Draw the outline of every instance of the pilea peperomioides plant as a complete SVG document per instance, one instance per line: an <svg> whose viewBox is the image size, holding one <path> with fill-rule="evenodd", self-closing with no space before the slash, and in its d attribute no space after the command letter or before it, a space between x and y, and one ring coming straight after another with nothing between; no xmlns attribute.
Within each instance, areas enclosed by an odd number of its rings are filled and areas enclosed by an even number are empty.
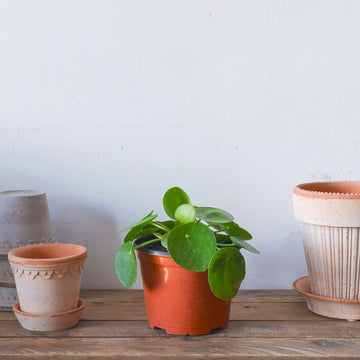
<svg viewBox="0 0 360 360"><path fill-rule="evenodd" d="M189 197L180 187L173 187L166 192L163 198L163 204L165 212L172 220L160 222L155 220L158 216L152 212L141 220L123 230L130 230L124 239L124 243L117 252L115 258L115 270L118 278L125 287L133 285L137 276L137 265L135 250L157 242L161 244L165 253L167 251L174 261L180 266L188 270L200 272L208 270L208 280L210 288L214 295L223 300L231 300L237 293L241 283L245 276L245 260L240 251L243 248L254 253L260 252L247 242L253 237L247 231L234 222L233 216L224 210L211 207L201 207L193 206ZM133 246L133 240L147 235L149 240L137 246Z"/></svg>

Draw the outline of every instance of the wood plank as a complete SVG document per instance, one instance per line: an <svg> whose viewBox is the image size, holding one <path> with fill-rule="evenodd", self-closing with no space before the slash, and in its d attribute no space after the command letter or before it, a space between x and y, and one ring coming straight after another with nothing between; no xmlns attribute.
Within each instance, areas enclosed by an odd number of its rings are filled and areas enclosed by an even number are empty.
<svg viewBox="0 0 360 360"><path fill-rule="evenodd" d="M0 321L5 320L16 320L16 319L15 315L11 312L0 311Z"/></svg>
<svg viewBox="0 0 360 360"><path fill-rule="evenodd" d="M153 359L192 359L196 358L223 359L247 359L251 358L282 359L286 358L291 359L358 359L360 352L360 342L356 339L341 339L311 338L305 339L285 338L276 340L272 339L222 338L202 336L192 337L163 337L160 342L153 338L143 338L139 341L131 338L94 338L90 339L76 338L23 338L19 344L19 339L0 339L1 357L8 359L14 358L41 359L54 357L58 359L68 357L80 359L96 358L105 359L115 358L128 359L140 358Z"/></svg>
<svg viewBox="0 0 360 360"><path fill-rule="evenodd" d="M80 297L84 298L88 303L95 302L108 302L129 303L144 303L144 298L142 290L128 289L118 289L100 290L82 289L80 292Z"/></svg>
<svg viewBox="0 0 360 360"><path fill-rule="evenodd" d="M303 297L294 290L239 290L238 295L233 300L233 302L304 302ZM131 303L142 303L144 302L142 290L128 289L118 289L116 290L81 290L80 296L84 298L89 302L108 302Z"/></svg>
<svg viewBox="0 0 360 360"><path fill-rule="evenodd" d="M122 289L120 290L81 290L80 296L85 299L86 299L88 308L93 305L96 307L102 307L105 305L112 304L112 309L116 307L125 305L131 307L135 305L144 306L143 290L134 290ZM233 308L237 308L238 304L248 306L247 302L256 303L261 303L263 302L268 303L285 302L304 303L303 297L298 294L293 290L240 290L239 294L233 299ZM10 320L14 319L12 312L8 312L0 311L0 320ZM140 311L143 317L145 313L144 311ZM134 320L140 320L143 318L137 318ZM135 313L139 312L137 309ZM93 318L85 317L89 319Z"/></svg>
<svg viewBox="0 0 360 360"><path fill-rule="evenodd" d="M137 358L152 360L171 359L177 360L184 359L266 359L270 360L281 359L359 359L360 351L360 322L351 323L344 320L335 320L319 316L308 311L303 298L292 290L241 290L233 302L231 313L231 320L227 329L215 331L209 335L196 337L167 335L164 330L159 329L153 330L148 327L142 290L83 290L80 295L88 300L82 321L74 328L56 332L32 332L22 329L12 313L0 312L0 358L11 359L112 359L133 360Z"/></svg>
<svg viewBox="0 0 360 360"><path fill-rule="evenodd" d="M206 336L222 338L224 337L243 338L309 338L314 337L337 338L360 338L360 322L350 322L343 320L330 320L326 325L322 322L304 321L291 322L293 321L230 321L228 328L221 330L216 330ZM165 336L169 336L164 330L158 329L152 329L148 326L147 321L81 321L76 327L65 330L53 332L34 332L23 329L17 321L2 321L0 328L0 337L16 338L35 337L65 337L69 338L74 337L84 338L129 337L139 338L146 337L161 338Z"/></svg>
<svg viewBox="0 0 360 360"><path fill-rule="evenodd" d="M305 303L234 303L231 308L230 317L231 320L246 320L250 321L257 320L271 320L282 321L286 320L299 321L303 320L318 321L328 321L328 318L317 315L309 311Z"/></svg>
<svg viewBox="0 0 360 360"><path fill-rule="evenodd" d="M285 320L292 320L296 321L301 320L326 321L327 318L316 315L310 312L307 308L305 303L252 303L234 303L231 308L230 319L233 320L276 320L280 321ZM147 320L145 306L141 304L129 304L109 303L103 304L105 303L89 303L84 310L83 319L86 320Z"/></svg>
<svg viewBox="0 0 360 360"><path fill-rule="evenodd" d="M324 321L329 319L319 316L310 312L307 308L305 303L289 302L291 303L281 303L271 302L267 303L255 302L237 302L232 304L230 316L230 320L276 320L281 321L288 320L299 321L303 320ZM82 318L84 320L147 320L145 304L141 303L122 303L115 302L111 303L99 301L100 302L87 302ZM11 313L5 312L0 312L0 320L14 320L15 316Z"/></svg>
<svg viewBox="0 0 360 360"><path fill-rule="evenodd" d="M240 289L237 295L233 300L233 302L244 302L242 301L249 302L305 302L304 297L292 289L282 290L244 290Z"/></svg>

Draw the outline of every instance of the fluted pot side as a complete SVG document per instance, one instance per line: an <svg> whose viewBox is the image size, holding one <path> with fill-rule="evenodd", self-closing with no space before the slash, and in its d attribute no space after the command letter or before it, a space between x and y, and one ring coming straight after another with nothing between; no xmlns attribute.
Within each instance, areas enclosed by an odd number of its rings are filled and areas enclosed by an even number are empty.
<svg viewBox="0 0 360 360"><path fill-rule="evenodd" d="M360 276L360 254L359 247L360 231L358 227L343 227L327 226L301 223L305 253L310 280L310 284L312 293L321 296L342 299L355 300L359 300Z"/></svg>

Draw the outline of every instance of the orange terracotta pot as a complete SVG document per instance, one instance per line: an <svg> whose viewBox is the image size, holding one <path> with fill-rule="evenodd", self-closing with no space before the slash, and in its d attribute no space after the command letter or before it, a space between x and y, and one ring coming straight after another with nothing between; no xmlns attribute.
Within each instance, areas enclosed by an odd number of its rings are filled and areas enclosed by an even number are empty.
<svg viewBox="0 0 360 360"><path fill-rule="evenodd" d="M140 261L146 307L149 326L152 328L158 327L164 329L168 334L183 335L198 335L210 333L212 329L221 328L226 328L228 324L231 302L222 300L216 297L211 291L208 282L207 272L195 272L184 269L175 263L170 256L153 254L138 249L137 254Z"/></svg>

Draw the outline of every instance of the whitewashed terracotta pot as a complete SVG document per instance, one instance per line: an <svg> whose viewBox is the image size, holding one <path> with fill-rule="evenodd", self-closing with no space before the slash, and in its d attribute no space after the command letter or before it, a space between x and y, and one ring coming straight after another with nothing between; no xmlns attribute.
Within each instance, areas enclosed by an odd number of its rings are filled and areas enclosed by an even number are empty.
<svg viewBox="0 0 360 360"><path fill-rule="evenodd" d="M78 304L82 273L84 262L87 256L87 251L85 247L79 245L67 244L38 244L14 249L9 252L8 257L10 263L13 271L20 304L20 310L25 313L42 315L60 313L68 311L77 308Z"/></svg>
<svg viewBox="0 0 360 360"><path fill-rule="evenodd" d="M331 298L351 300L360 300L360 182L346 182L327 182L307 183L298 185L294 188L293 195L295 217L300 222L303 234L304 247L310 281L310 286L312 294Z"/></svg>

